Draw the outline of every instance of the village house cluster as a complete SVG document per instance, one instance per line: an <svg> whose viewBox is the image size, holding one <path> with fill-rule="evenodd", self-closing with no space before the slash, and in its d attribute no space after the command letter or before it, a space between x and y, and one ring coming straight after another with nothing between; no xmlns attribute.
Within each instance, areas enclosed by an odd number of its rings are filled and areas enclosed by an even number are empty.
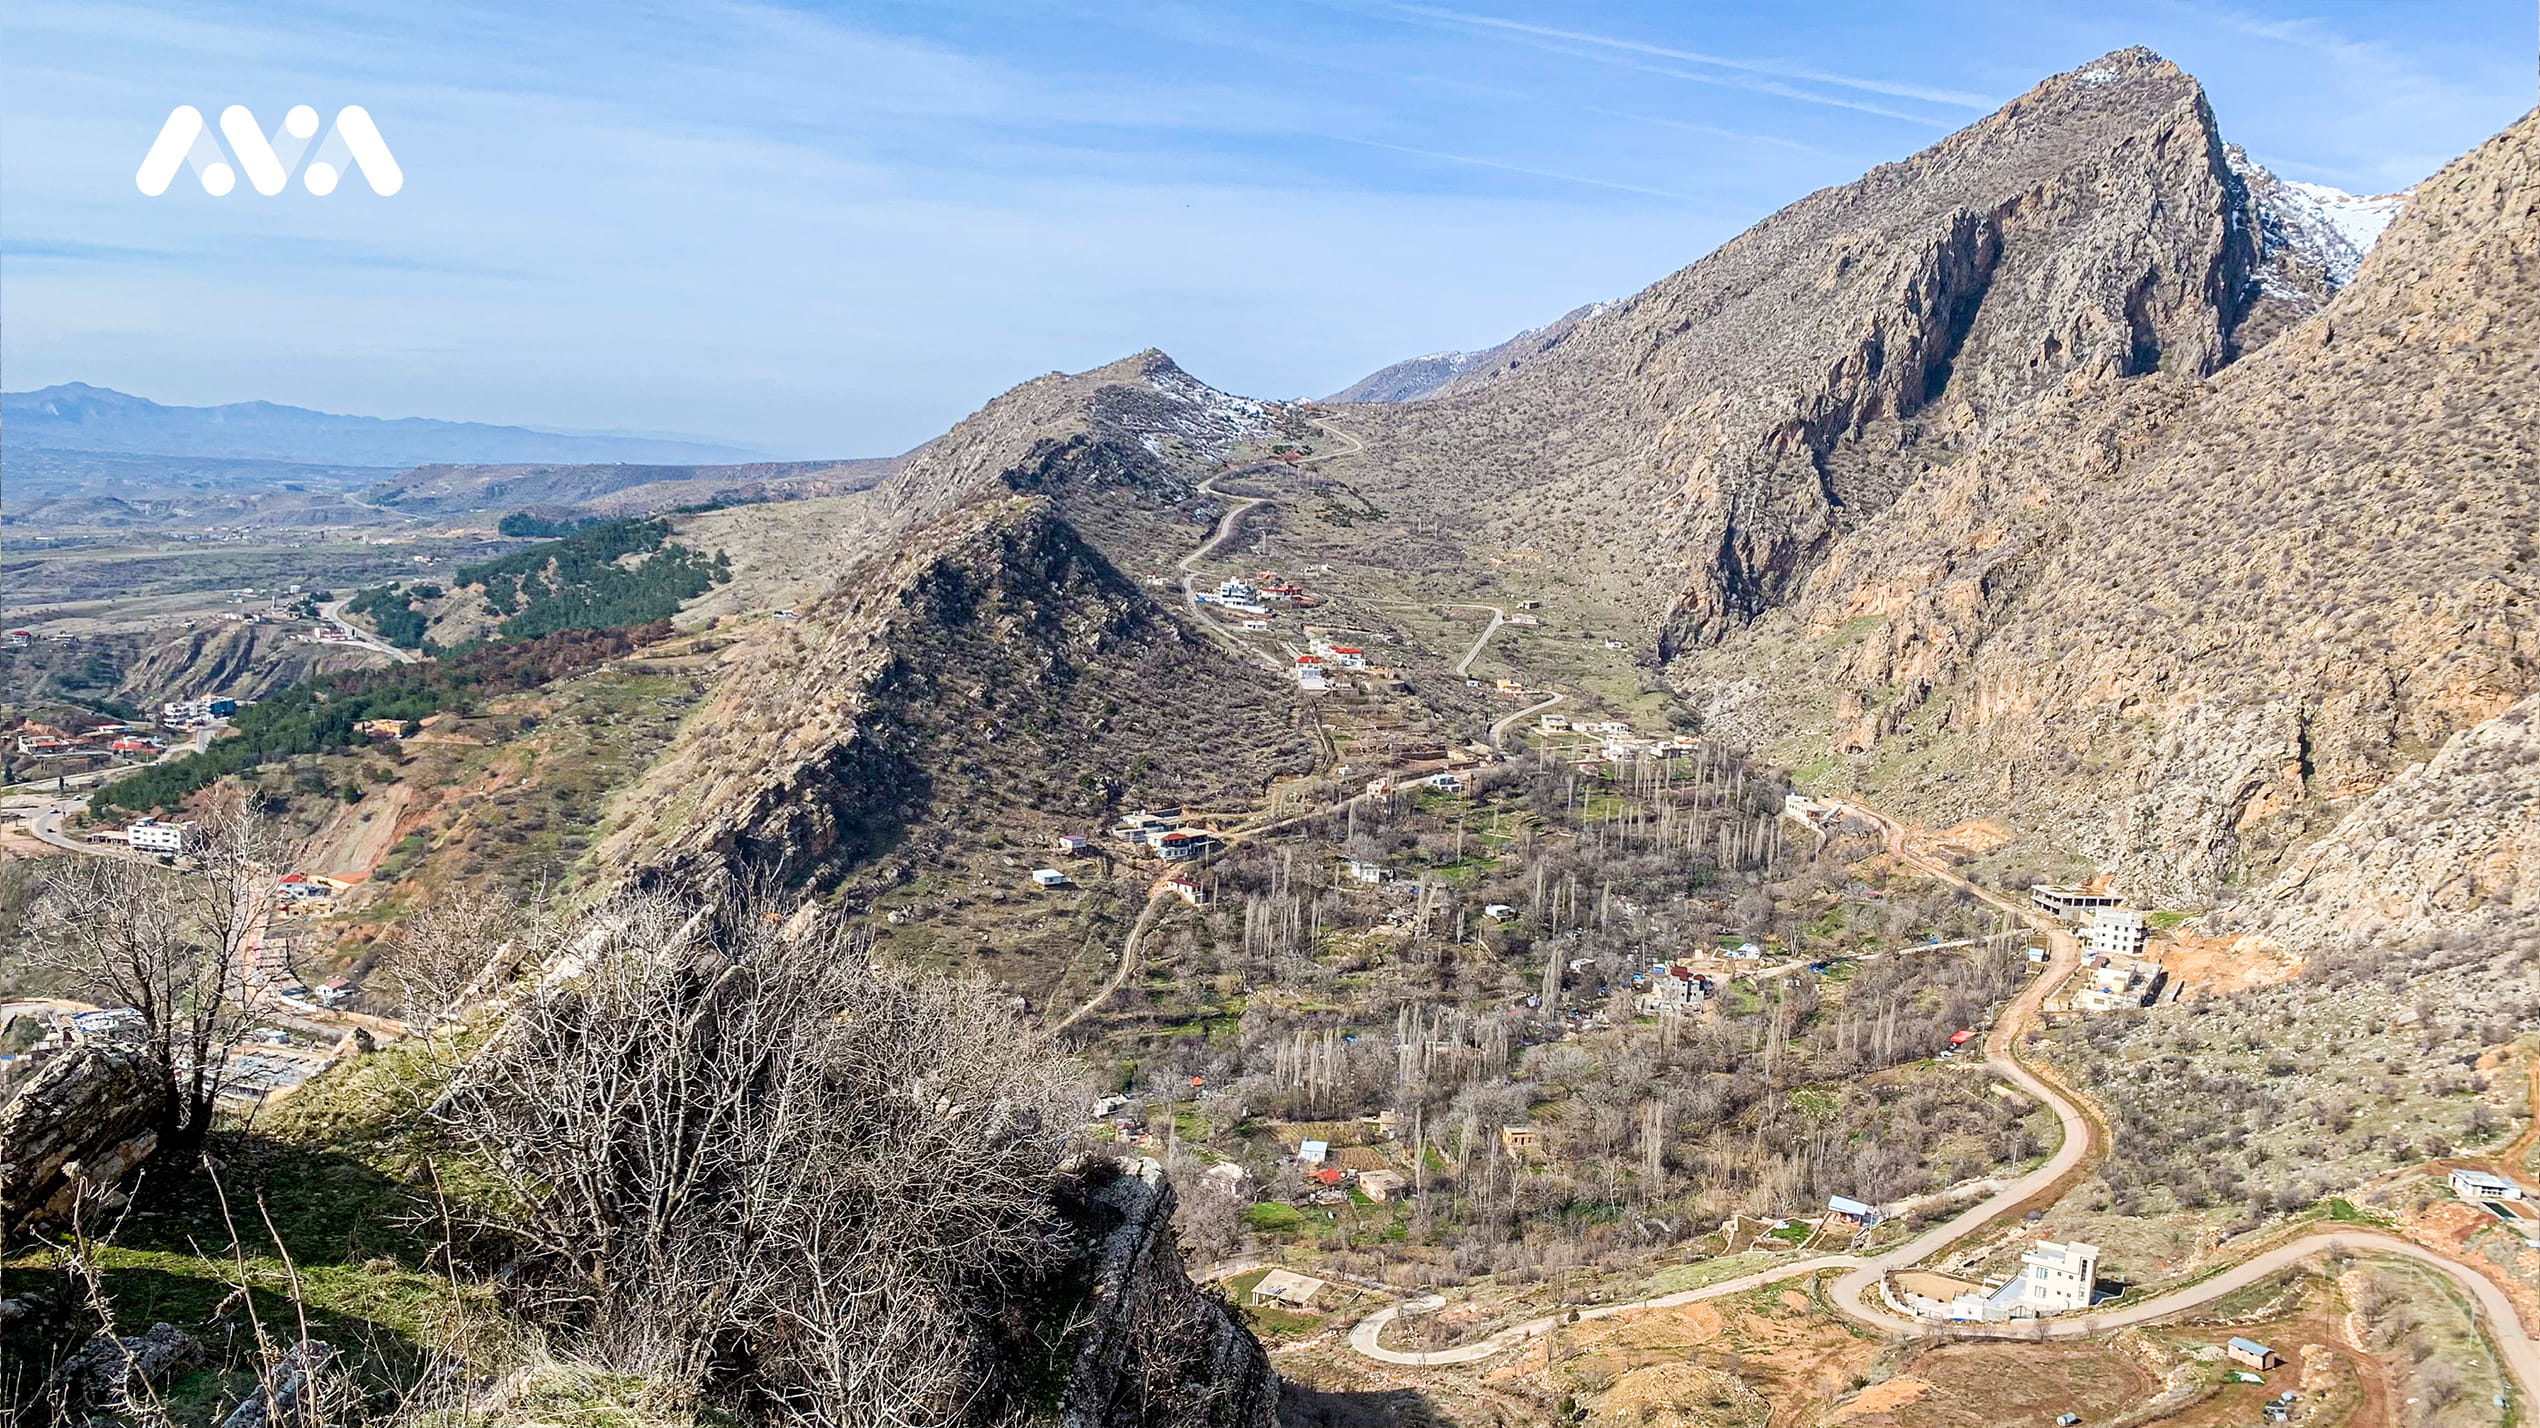
<svg viewBox="0 0 2540 1428"><path fill-rule="evenodd" d="M1539 732L1548 748L1558 740L1563 753L1580 772L1601 772L1609 765L1631 765L1644 760L1689 757L1700 752L1700 742L1690 737L1657 737L1638 734L1628 722L1617 720L1577 720L1564 715L1547 713L1539 718Z"/></svg>
<svg viewBox="0 0 2540 1428"><path fill-rule="evenodd" d="M1335 642L1326 635L1317 634L1310 638L1308 652L1294 656L1294 673L1301 691L1311 693L1326 692L1333 688L1334 674L1342 672L1365 672L1381 675L1386 672L1371 660L1365 647Z"/></svg>
<svg viewBox="0 0 2540 1428"><path fill-rule="evenodd" d="M1215 593L1199 592L1191 596L1194 606L1217 606L1245 619L1247 628L1269 629L1268 622L1274 612L1272 602L1298 609L1313 609L1324 603L1323 598L1312 594L1291 580L1283 580L1276 571L1262 571L1253 580L1231 577L1221 581Z"/></svg>
<svg viewBox="0 0 2540 1428"><path fill-rule="evenodd" d="M1188 824L1181 808L1143 810L1126 815L1111 831L1113 837L1133 849L1133 855L1151 856L1166 862L1191 862L1216 851L1224 845L1213 831ZM1088 851L1081 839L1075 852Z"/></svg>
<svg viewBox="0 0 2540 1428"><path fill-rule="evenodd" d="M137 758L156 755L166 747L166 740L128 724L107 722L76 730L30 722L20 726L15 739L15 751L23 757L40 760L105 757Z"/></svg>
<svg viewBox="0 0 2540 1428"><path fill-rule="evenodd" d="M2124 907L2120 897L2099 887L2083 885L2039 884L2031 887L2031 906L2060 920L2078 923L2077 936L2083 951L2083 964L2074 978L2047 1004L2047 1011L2091 1015L2154 1004L2170 985L2165 971L2149 953L2150 926L2145 912Z"/></svg>

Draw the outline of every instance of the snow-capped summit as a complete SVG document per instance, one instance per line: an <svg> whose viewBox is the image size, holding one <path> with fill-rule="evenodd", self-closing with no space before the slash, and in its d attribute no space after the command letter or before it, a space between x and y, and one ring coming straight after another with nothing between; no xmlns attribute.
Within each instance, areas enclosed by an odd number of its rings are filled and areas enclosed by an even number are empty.
<svg viewBox="0 0 2540 1428"><path fill-rule="evenodd" d="M2224 147L2228 164L2248 189L2257 218L2262 260L2287 252L2316 266L2333 292L2351 280L2358 266L2409 196L2409 191L2369 196L2354 195L2330 187L2282 179L2231 144Z"/></svg>

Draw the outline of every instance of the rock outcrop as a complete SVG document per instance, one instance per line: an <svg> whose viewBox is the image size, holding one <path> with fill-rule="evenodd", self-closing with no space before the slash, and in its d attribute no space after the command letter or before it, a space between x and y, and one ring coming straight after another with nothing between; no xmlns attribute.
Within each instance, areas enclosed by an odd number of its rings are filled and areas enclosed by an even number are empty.
<svg viewBox="0 0 2540 1428"><path fill-rule="evenodd" d="M206 1353L201 1340L162 1321L138 1335L99 1334L68 1355L54 1371L47 1393L60 1403L72 1423L112 1424L150 1421L149 1408L160 1390L178 1375L202 1364Z"/></svg>
<svg viewBox="0 0 2540 1428"><path fill-rule="evenodd" d="M2353 939L2398 940L2480 933L2502 940L2540 933L2540 697L2534 697L2453 737L2435 756L2357 803L2327 835L2300 851L2268 885L2213 920L2220 930L2259 936L2279 946L2308 948Z"/></svg>
<svg viewBox="0 0 2540 1428"><path fill-rule="evenodd" d="M0 1231L13 1239L27 1230L68 1220L87 1197L107 1195L155 1149L169 1091L163 1071L136 1052L91 1045L62 1051L21 1085L0 1110Z"/></svg>
<svg viewBox="0 0 2540 1428"><path fill-rule="evenodd" d="M1080 1212L1099 1236L1090 1257L1089 1288L1077 1311L1085 1326L1074 1348L1057 1417L1063 1428L1157 1428L1166 1424L1205 1428L1268 1428L1275 1418L1280 1383L1261 1346L1220 1298L1201 1289L1190 1280L1173 1231L1174 1192L1160 1164L1143 1160L1091 1190Z"/></svg>

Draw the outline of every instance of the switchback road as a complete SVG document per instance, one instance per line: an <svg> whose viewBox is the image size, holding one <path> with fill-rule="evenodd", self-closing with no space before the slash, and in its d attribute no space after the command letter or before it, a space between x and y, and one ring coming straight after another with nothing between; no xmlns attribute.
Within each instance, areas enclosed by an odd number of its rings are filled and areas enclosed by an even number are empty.
<svg viewBox="0 0 2540 1428"><path fill-rule="evenodd" d="M1967 891L2046 934L2051 947L2048 967L2005 1009L1985 1041L1988 1066L2054 1110L2063 1128L2063 1142L2048 1161L1966 1210L1882 1254L1815 1256L1702 1288L1633 1302L1579 1308L1581 1321L1729 1296L1792 1278L1839 1270L1831 1301L1846 1316L1893 1333L1945 1332L1982 1337L2071 1339L2161 1320L2220 1299L2316 1256L2336 1252L2395 1255L2432 1266L2473 1297L2517 1391L2525 1428L2540 1428L2540 1345L2522 1322L2511 1298L2491 1280L2457 1261L2395 1235L2355 1230L2316 1230L2279 1244L2204 1280L2114 1309L2012 1324L1941 1324L1895 1314L1875 1299L1881 1275L1912 1266L2061 1187L2099 1148L2100 1129L2076 1096L2031 1069L2016 1052L2046 995L2079 965L2077 938L2033 909L1966 881L1944 862L1912 849L1904 824L1857 801L1839 800L1837 805L1881 827L1897 861ZM1352 1329L1349 1344L1364 1357L1401 1366L1441 1366L1478 1362L1548 1332L1569 1317L1566 1313L1534 1318L1467 1345L1427 1352L1384 1348L1381 1335L1405 1307L1395 1304L1370 1315Z"/></svg>

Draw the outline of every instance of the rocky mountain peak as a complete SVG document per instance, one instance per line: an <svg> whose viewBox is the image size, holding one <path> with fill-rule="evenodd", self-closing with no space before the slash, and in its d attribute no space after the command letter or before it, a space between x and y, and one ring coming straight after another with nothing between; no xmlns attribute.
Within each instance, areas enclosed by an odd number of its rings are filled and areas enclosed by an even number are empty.
<svg viewBox="0 0 2540 1428"><path fill-rule="evenodd" d="M2045 82L1928 149L1791 204L1696 263L1504 360L1470 364L1431 401L1379 411L1373 449L1453 448L1467 471L1497 472L1508 484L1501 535L1534 547L1604 596L1664 623L1662 652L1718 639L1789 597L1841 534L1880 512L1914 479L2047 394L2161 373L2202 379L2235 357L2258 248L2201 87L2154 52L2121 50Z"/></svg>
<svg viewBox="0 0 2540 1428"><path fill-rule="evenodd" d="M1196 472L1238 441L1269 429L1263 404L1226 393L1190 375L1160 350L1150 348L1076 375L1052 372L1006 391L941 437L913 452L902 469L878 489L886 507L911 523L933 519L977 497L1046 488L1065 479L1096 485L1131 485L1182 495Z"/></svg>

